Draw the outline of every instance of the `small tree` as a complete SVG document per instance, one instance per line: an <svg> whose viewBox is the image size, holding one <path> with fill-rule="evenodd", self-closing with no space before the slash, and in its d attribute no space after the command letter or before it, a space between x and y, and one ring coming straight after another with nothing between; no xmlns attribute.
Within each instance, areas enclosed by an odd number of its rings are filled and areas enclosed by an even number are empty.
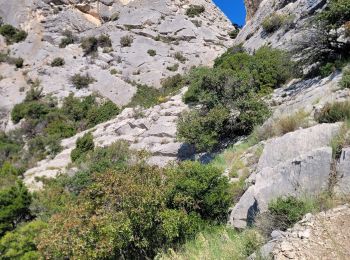
<svg viewBox="0 0 350 260"><path fill-rule="evenodd" d="M77 161L79 159L83 158L88 152L93 150L94 148L94 143L92 135L91 132L87 133L82 137L78 138L76 142L76 148L72 150L71 154L71 158L73 162Z"/></svg>

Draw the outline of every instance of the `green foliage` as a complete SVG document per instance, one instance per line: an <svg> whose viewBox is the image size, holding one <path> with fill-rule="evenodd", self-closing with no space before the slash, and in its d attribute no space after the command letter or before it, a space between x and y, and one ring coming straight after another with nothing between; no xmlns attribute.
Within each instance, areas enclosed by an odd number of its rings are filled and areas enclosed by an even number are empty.
<svg viewBox="0 0 350 260"><path fill-rule="evenodd" d="M229 192L229 188L228 179L222 175L222 173L219 169L209 165L202 165L198 162L184 162L180 166L170 170L170 178L171 188L167 196L168 206L175 209L182 210L186 212L194 212L200 215L203 219L210 220L225 221L228 213L228 208L231 203L231 195Z"/></svg>
<svg viewBox="0 0 350 260"><path fill-rule="evenodd" d="M348 0L331 0L326 7L318 16L319 19L325 23L328 27L333 28L337 28L341 26L346 22L350 20L350 4Z"/></svg>
<svg viewBox="0 0 350 260"><path fill-rule="evenodd" d="M20 42L25 40L27 36L27 33L24 31L16 28L11 25L7 24L3 24L5 25L0 25L0 35L4 36L6 40L7 44L11 44Z"/></svg>
<svg viewBox="0 0 350 260"><path fill-rule="evenodd" d="M31 197L27 189L23 183L19 180L14 179L14 183L10 185L1 185L0 194L0 236L4 235L5 232L13 230L19 223L27 218L30 214L29 210L29 206L31 201ZM2 170L0 180L2 183L4 178L8 182L7 178L13 177L13 172L5 171Z"/></svg>
<svg viewBox="0 0 350 260"><path fill-rule="evenodd" d="M110 35L107 35L103 34L99 36L98 41L98 46L104 48L108 47L112 47L112 42L109 36Z"/></svg>
<svg viewBox="0 0 350 260"><path fill-rule="evenodd" d="M94 149L94 146L93 137L91 133L91 132L85 134L83 134L85 135L77 139L76 144L76 148L72 150L71 154L71 158L73 162L74 162L85 157L86 154L90 151Z"/></svg>
<svg viewBox="0 0 350 260"><path fill-rule="evenodd" d="M264 19L261 25L265 32L270 33L272 33L278 30L279 29L288 22L288 16L280 14L274 13L273 14L269 16Z"/></svg>
<svg viewBox="0 0 350 260"><path fill-rule="evenodd" d="M90 109L87 114L87 122L90 127L94 126L100 123L107 121L120 113L120 110L112 101L108 100L109 101L105 102L99 106L90 108Z"/></svg>
<svg viewBox="0 0 350 260"><path fill-rule="evenodd" d="M147 52L149 55L153 57L154 56L158 53L155 52L157 51L153 49L149 49Z"/></svg>
<svg viewBox="0 0 350 260"><path fill-rule="evenodd" d="M10 136L0 131L0 165L4 165L5 161L11 161L15 159L17 154L19 153L22 148L23 144L20 140L16 140Z"/></svg>
<svg viewBox="0 0 350 260"><path fill-rule="evenodd" d="M350 103L349 101L345 101L343 102L339 102L331 103L333 104L328 103L322 108L320 112L315 115L315 119L320 123L332 123L342 121L346 121L344 120L350 119Z"/></svg>
<svg viewBox="0 0 350 260"><path fill-rule="evenodd" d="M161 91L163 94L164 95L168 95L173 93L181 89L184 85L185 84L183 76L180 74L176 74L176 75L166 78L161 81L162 87Z"/></svg>
<svg viewBox="0 0 350 260"><path fill-rule="evenodd" d="M205 7L202 5L190 5L188 9L186 11L186 15L192 18L195 18L193 17L198 16L205 11Z"/></svg>
<svg viewBox="0 0 350 260"><path fill-rule="evenodd" d="M71 82L75 88L79 89L86 88L91 84L95 82L96 80L88 74L83 75L79 74L74 74L70 79Z"/></svg>
<svg viewBox="0 0 350 260"><path fill-rule="evenodd" d="M246 259L262 245L263 241L262 236L255 230L245 230L244 232L240 233L229 227L225 226L209 226L198 234L194 239L189 240L182 246L175 251L171 249L166 251L167 252L158 255L156 259L163 260L170 260L201 259L215 259L228 260L233 259L238 260L242 260Z"/></svg>
<svg viewBox="0 0 350 260"><path fill-rule="evenodd" d="M36 240L40 233L45 229L47 224L39 220L24 224L20 226L15 230L11 232L6 233L0 240L0 253L3 259L40 259L40 255L37 250L36 245Z"/></svg>
<svg viewBox="0 0 350 260"><path fill-rule="evenodd" d="M90 55L88 54L96 53L98 49L98 39L94 37L87 37L89 38L84 38L81 42L81 47L83 50L85 55Z"/></svg>
<svg viewBox="0 0 350 260"><path fill-rule="evenodd" d="M176 64L169 66L168 65L166 69L173 72L177 71L179 67L179 64L176 63Z"/></svg>
<svg viewBox="0 0 350 260"><path fill-rule="evenodd" d="M59 43L59 48L64 48L69 45L75 43L75 37L74 37L72 32L67 30L63 32L63 34L64 38L62 38L60 44Z"/></svg>
<svg viewBox="0 0 350 260"><path fill-rule="evenodd" d="M195 144L198 151L205 151L217 145L225 123L229 116L229 112L226 108L222 107L215 107L206 114L202 114L198 111L194 110L183 114L179 119L177 125L177 135L180 140L184 140L191 144Z"/></svg>
<svg viewBox="0 0 350 260"><path fill-rule="evenodd" d="M290 196L288 197L280 197L275 200L269 203L268 208L270 214L272 215L275 229L284 231L288 228L293 226L296 222L300 221L305 214L311 212L313 208L313 206L303 200Z"/></svg>
<svg viewBox="0 0 350 260"><path fill-rule="evenodd" d="M133 107L140 106L146 108L148 108L158 104L159 99L158 99L161 95L160 91L154 88L150 87L146 85L138 85L137 87L137 91L128 105L128 106Z"/></svg>
<svg viewBox="0 0 350 260"><path fill-rule="evenodd" d="M228 34L231 39L235 39L238 35L240 31L239 29L235 29L231 30Z"/></svg>
<svg viewBox="0 0 350 260"><path fill-rule="evenodd" d="M229 50L215 61L214 68L197 68L191 71L187 77L189 84L189 88L184 97L185 103L191 103L201 105L194 109L199 110L184 115L179 121L178 126L178 137L182 140L194 144L199 151L203 151L214 148L222 140L226 138L233 138L240 135L247 135L253 130L256 125L262 124L269 114L269 110L267 106L260 97L274 89L279 87L294 75L295 67L289 56L285 52L267 47L263 47L256 51L254 55L248 55L241 46L235 46Z"/></svg>
<svg viewBox="0 0 350 260"><path fill-rule="evenodd" d="M133 39L132 36L128 35L121 37L120 41L121 47L131 47L132 43L133 43Z"/></svg>
<svg viewBox="0 0 350 260"><path fill-rule="evenodd" d="M340 82L340 86L343 88L350 88L350 68L348 68L343 70L343 74L342 78Z"/></svg>
<svg viewBox="0 0 350 260"><path fill-rule="evenodd" d="M183 54L182 52L177 52L174 54L174 58L179 61L179 62L184 63L188 60L187 59Z"/></svg>
<svg viewBox="0 0 350 260"><path fill-rule="evenodd" d="M54 67L59 67L64 65L65 63L64 59L60 57L55 58L51 63L51 66Z"/></svg>

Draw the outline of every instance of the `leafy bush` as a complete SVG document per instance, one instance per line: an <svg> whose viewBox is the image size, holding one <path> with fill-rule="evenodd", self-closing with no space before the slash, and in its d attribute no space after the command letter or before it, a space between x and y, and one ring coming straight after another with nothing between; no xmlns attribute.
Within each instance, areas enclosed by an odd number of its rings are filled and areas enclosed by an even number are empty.
<svg viewBox="0 0 350 260"><path fill-rule="evenodd" d="M161 95L160 91L154 88L150 87L146 85L138 85L137 87L137 91L128 105L129 107L133 107L140 106L146 108L148 108L158 104L158 99Z"/></svg>
<svg viewBox="0 0 350 260"><path fill-rule="evenodd" d="M173 76L171 76L169 77L161 80L162 87L161 91L162 91L164 95L168 95L180 89L184 86L184 79L182 75L181 74L177 74Z"/></svg>
<svg viewBox="0 0 350 260"><path fill-rule="evenodd" d="M60 44L59 43L59 48L64 48L69 45L75 43L75 37L74 37L72 32L67 30L66 30L62 33L64 37L63 39L62 37Z"/></svg>
<svg viewBox="0 0 350 260"><path fill-rule="evenodd" d="M65 63L64 59L60 57L55 58L51 63L51 66L54 67L59 67L64 65Z"/></svg>
<svg viewBox="0 0 350 260"><path fill-rule="evenodd" d="M74 74L70 79L71 82L75 88L79 89L86 88L91 84L95 82L96 80L88 74L83 75L79 74Z"/></svg>
<svg viewBox="0 0 350 260"><path fill-rule="evenodd" d="M22 140L17 140L9 135L5 134L5 133L0 131L0 165L4 165L5 161L11 161L15 159L17 154L19 153L22 148L23 142L22 144Z"/></svg>
<svg viewBox="0 0 350 260"><path fill-rule="evenodd" d="M235 29L231 31L228 33L228 34L231 39L235 39L238 35L240 31L239 29Z"/></svg>
<svg viewBox="0 0 350 260"><path fill-rule="evenodd" d="M76 148L72 150L71 154L71 158L73 162L77 161L79 159L83 158L88 152L93 150L94 149L94 145L93 138L92 134L90 132L85 134L84 135L84 136L77 139L76 144Z"/></svg>
<svg viewBox="0 0 350 260"><path fill-rule="evenodd" d="M343 88L350 88L350 69L348 68L343 70L343 74L342 78L340 82L340 86Z"/></svg>
<svg viewBox="0 0 350 260"><path fill-rule="evenodd" d="M149 55L153 57L154 56L157 54L156 51L157 50L149 49L147 52Z"/></svg>
<svg viewBox="0 0 350 260"><path fill-rule="evenodd" d="M120 109L111 101L108 100L108 101L97 107L93 107L88 111L87 116L88 127L91 127L103 122L107 121L120 113Z"/></svg>
<svg viewBox="0 0 350 260"><path fill-rule="evenodd" d="M114 152L105 156L106 148L98 148L100 152L94 151L95 162L103 161L99 173L91 174L88 181L81 175L78 185L82 184L86 187L77 194L78 198L67 205L65 209L51 217L47 229L40 234L38 247L43 256L49 258L80 258L99 259L107 257L133 259L153 258L161 249L171 246L175 246L194 236L206 221L215 222L223 218L227 211L230 200L228 192L228 180L221 176L221 172L210 166L203 166L198 163L185 163L178 168L166 169L148 166L143 159L136 157L133 161L138 161L137 165L131 163L128 158L123 158L123 153L127 147L123 144L120 152L116 146ZM102 170L110 164L108 158L111 154L115 154L119 162L114 170ZM128 167L123 162L128 162ZM91 166L95 164L91 162Z"/></svg>
<svg viewBox="0 0 350 260"><path fill-rule="evenodd" d="M121 37L120 41L121 47L130 47L133 42L133 40L132 36L128 35Z"/></svg>
<svg viewBox="0 0 350 260"><path fill-rule="evenodd" d="M83 50L85 55L90 55L88 54L96 53L98 49L98 39L94 37L87 37L89 38L84 38L81 43L81 47Z"/></svg>
<svg viewBox="0 0 350 260"><path fill-rule="evenodd" d="M205 7L202 5L190 5L188 9L186 11L186 15L192 18L195 18L193 17L198 16L205 11Z"/></svg>
<svg viewBox="0 0 350 260"><path fill-rule="evenodd" d="M27 34L25 31L21 30L19 30L11 25L7 24L5 24L0 26L0 35L4 36L6 40L7 44L17 43L25 40L27 36Z"/></svg>
<svg viewBox="0 0 350 260"><path fill-rule="evenodd" d="M176 63L176 64L169 66L168 65L166 69L173 72L177 71L179 67L179 64Z"/></svg>
<svg viewBox="0 0 350 260"><path fill-rule="evenodd" d="M27 189L23 183L19 180L10 185L2 186L0 190L0 238L7 231L13 230L19 223L27 218L30 214L29 210L29 206L31 201L31 197ZM1 174L0 179L1 185L3 180L9 178L12 173L10 172L6 172Z"/></svg>
<svg viewBox="0 0 350 260"><path fill-rule="evenodd" d="M183 62L187 61L187 59L183 54L182 52L177 52L174 54L174 58L182 63L185 63Z"/></svg>
<svg viewBox="0 0 350 260"><path fill-rule="evenodd" d="M103 48L108 47L112 47L112 42L109 36L109 35L102 34L104 35L100 35L98 39L98 46Z"/></svg>
<svg viewBox="0 0 350 260"><path fill-rule="evenodd" d="M350 101L346 101L342 102L336 102L332 104L329 103L324 106L319 113L315 114L315 120L319 122L320 123L332 123L342 121L346 121L344 120L350 119Z"/></svg>
<svg viewBox="0 0 350 260"><path fill-rule="evenodd" d="M276 31L282 27L284 25L285 25L288 19L289 18L285 15L274 13L272 15L265 18L262 23L262 26L265 32L270 33L272 33Z"/></svg>
<svg viewBox="0 0 350 260"><path fill-rule="evenodd" d="M275 229L284 231L288 228L293 226L296 222L300 221L305 214L311 212L313 206L308 203L304 201L291 196L285 198L281 197L277 198L276 200L269 203L268 208L270 214L272 215Z"/></svg>
<svg viewBox="0 0 350 260"><path fill-rule="evenodd" d="M350 20L350 5L349 1L345 0L330 0L326 8L318 15L318 19L319 19L324 22L327 26L334 29L343 25Z"/></svg>
<svg viewBox="0 0 350 260"><path fill-rule="evenodd" d="M46 228L46 223L39 220L37 221L30 222L19 227L15 231L6 233L0 240L0 253L3 259L40 259L40 255L37 250L36 243L37 238L42 231Z"/></svg>

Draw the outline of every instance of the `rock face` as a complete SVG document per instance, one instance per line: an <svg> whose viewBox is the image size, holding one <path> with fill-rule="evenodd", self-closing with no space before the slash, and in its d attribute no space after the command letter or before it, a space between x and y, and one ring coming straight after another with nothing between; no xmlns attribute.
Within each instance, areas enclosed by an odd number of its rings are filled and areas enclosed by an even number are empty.
<svg viewBox="0 0 350 260"><path fill-rule="evenodd" d="M245 0L246 14L246 20L247 22L253 17L255 13L258 9L260 4L262 1L263 0Z"/></svg>
<svg viewBox="0 0 350 260"><path fill-rule="evenodd" d="M299 130L271 140L267 141L262 155L259 161L256 176L252 178L254 182L243 195L233 209L229 220L230 224L238 228L244 228L248 224L253 224L256 213L262 213L267 211L268 203L277 197L290 195L297 196L316 194L320 193L328 188L332 162L332 150L329 146L332 139L340 130L341 124L322 124L306 129Z"/></svg>
<svg viewBox="0 0 350 260"><path fill-rule="evenodd" d="M214 59L233 43L227 33L233 29L232 24L211 1L201 0L192 1L150 0L121 1L117 0L90 1L82 0L58 0L54 1L42 0L18 0L12 1L0 0L0 16L5 22L20 27L29 33L27 39L23 42L9 46L1 45L0 51L9 51L13 57L23 57L25 67L14 72L14 66L1 65L1 74L4 78L0 83L0 99L8 102L0 102L0 110L9 112L14 105L22 101L25 93L31 87L25 83L31 80L40 79L45 94L51 94L60 100L72 92L77 96L84 96L96 92L121 106L128 103L136 91L136 84L144 84L159 88L163 79L178 73L182 73L190 68L201 64L206 65L211 65ZM80 46L80 39L92 36L97 37L104 34L110 36L112 43L112 49L99 48L97 55L93 56L85 55ZM97 80L86 89L80 90L75 89L70 82L70 77L77 73L83 74L88 73ZM58 48L65 30L71 31L77 42L64 48ZM194 17L187 16L186 11L192 3L206 7L204 12ZM62 67L51 67L50 64L55 57L62 57L66 64ZM126 36L132 38L131 46L125 48L121 44L121 39ZM8 117L2 115L2 129L6 128ZM174 65L178 66L177 71L168 70ZM155 55L151 56L147 50L155 50Z"/></svg>
<svg viewBox="0 0 350 260"><path fill-rule="evenodd" d="M71 151L75 148L76 140L87 132L91 132L93 134L95 145L101 147L108 146L119 140L124 140L130 143L130 149L142 150L146 150L150 152L151 156L148 163L163 166L170 161L179 160L190 157L194 152L192 147L176 141L176 122L179 114L188 107L181 100L182 94L173 97L167 102L146 110L130 109L125 109L118 117L114 119L96 126L94 128L62 141L63 151L54 158L40 161L36 167L28 170L24 175L24 181L31 190L42 188L42 183L36 181L36 177L41 177L54 178L59 172L64 172L71 161L70 155Z"/></svg>
<svg viewBox="0 0 350 260"><path fill-rule="evenodd" d="M271 257L276 260L299 259L350 259L350 254L349 250L350 242L350 232L349 228L350 224L350 209L348 205L343 205L327 211L316 214L317 215L308 214L291 229L286 232L274 232L277 236L262 248L261 255L269 259ZM250 259L256 259L253 255Z"/></svg>
<svg viewBox="0 0 350 260"><path fill-rule="evenodd" d="M343 149L337 165L337 183L335 188L335 192L339 195L345 195L350 194L350 148L348 147Z"/></svg>
<svg viewBox="0 0 350 260"><path fill-rule="evenodd" d="M310 18L319 10L320 10L326 5L327 1L323 0L266 0L262 1L258 0L245 0L248 15L247 18L249 20L236 39L236 43L242 43L249 50L254 50L264 45L268 45L285 49L292 49L296 43L304 37L305 37L305 26ZM268 33L263 30L262 25L264 19L270 17L275 14L279 14L287 18L286 21L279 29L272 33Z"/></svg>

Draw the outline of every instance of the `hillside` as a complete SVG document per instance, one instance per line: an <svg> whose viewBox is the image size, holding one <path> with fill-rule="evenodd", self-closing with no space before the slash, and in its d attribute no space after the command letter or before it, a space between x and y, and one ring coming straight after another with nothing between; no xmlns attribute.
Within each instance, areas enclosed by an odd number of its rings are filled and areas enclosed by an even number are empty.
<svg viewBox="0 0 350 260"><path fill-rule="evenodd" d="M30 0L9 2L0 0L0 95L1 102L0 166L0 258L9 259L330 259L346 259L349 254L349 229L350 146L350 2L346 0L245 0L247 14L245 27L237 29L211 1L79 0Z"/></svg>

